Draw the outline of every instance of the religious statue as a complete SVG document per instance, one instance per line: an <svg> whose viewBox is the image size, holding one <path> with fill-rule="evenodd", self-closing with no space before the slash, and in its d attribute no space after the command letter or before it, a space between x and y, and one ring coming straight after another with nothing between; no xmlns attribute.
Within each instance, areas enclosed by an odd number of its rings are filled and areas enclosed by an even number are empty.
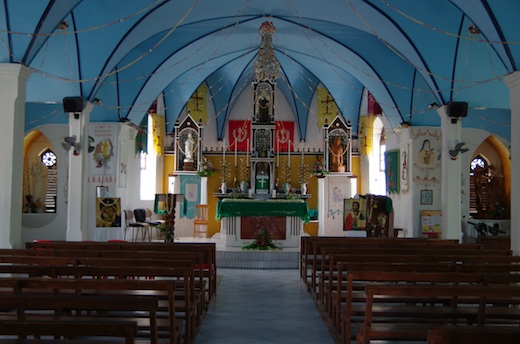
<svg viewBox="0 0 520 344"><path fill-rule="evenodd" d="M330 171L333 172L345 172L344 157L344 153L345 153L342 141L340 137L336 137L334 140L330 150L331 150L332 156L332 161Z"/></svg>
<svg viewBox="0 0 520 344"><path fill-rule="evenodd" d="M32 181L32 200L36 205L37 208L42 208L46 197L48 169L40 160L39 157L35 157L30 169L31 173Z"/></svg>
<svg viewBox="0 0 520 344"><path fill-rule="evenodd" d="M184 150L185 157L184 162L193 162L193 153L194 145L195 141L194 140L191 132L189 132L187 138L185 142L185 152Z"/></svg>

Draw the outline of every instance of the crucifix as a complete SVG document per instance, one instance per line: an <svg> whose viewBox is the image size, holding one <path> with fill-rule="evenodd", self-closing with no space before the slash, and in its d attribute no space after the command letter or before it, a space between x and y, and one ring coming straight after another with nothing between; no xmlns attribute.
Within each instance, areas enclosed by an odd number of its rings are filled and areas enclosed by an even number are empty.
<svg viewBox="0 0 520 344"><path fill-rule="evenodd" d="M323 100L320 102L325 104L326 113L325 111L324 115L328 115L332 113L329 113L329 112L331 105L330 103L334 103L334 99L331 97L329 93L327 93L327 95L326 100Z"/></svg>
<svg viewBox="0 0 520 344"><path fill-rule="evenodd" d="M197 89L194 93L191 98L189 99L194 101L195 108L193 109L192 110L196 112L200 112L201 110L199 106L199 101L205 100L204 99L204 97L198 95L199 90Z"/></svg>

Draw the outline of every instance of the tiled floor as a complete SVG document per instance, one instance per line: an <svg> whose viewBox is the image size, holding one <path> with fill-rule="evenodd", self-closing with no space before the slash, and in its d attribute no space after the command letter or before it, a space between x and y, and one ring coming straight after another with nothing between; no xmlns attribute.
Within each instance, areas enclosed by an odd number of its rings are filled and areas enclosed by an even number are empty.
<svg viewBox="0 0 520 344"><path fill-rule="evenodd" d="M216 296L210 305L195 342L197 344L229 344L233 343L248 344L289 344L293 343L304 344L331 344L335 343L320 315L310 295L300 281L298 269L241 269L219 268L218 273L221 279Z"/></svg>

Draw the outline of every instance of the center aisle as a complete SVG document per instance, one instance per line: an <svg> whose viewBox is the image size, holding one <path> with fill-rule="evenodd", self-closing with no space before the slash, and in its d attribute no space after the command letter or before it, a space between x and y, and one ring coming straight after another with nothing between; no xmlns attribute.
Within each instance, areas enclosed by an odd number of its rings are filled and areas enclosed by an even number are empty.
<svg viewBox="0 0 520 344"><path fill-rule="evenodd" d="M217 289L217 295L210 305L195 342L197 344L228 344L233 343L248 344L252 343L259 344L287 344L296 343L331 344L335 343L320 315L310 295L300 281L298 269L241 269L219 268L218 274L221 281Z"/></svg>

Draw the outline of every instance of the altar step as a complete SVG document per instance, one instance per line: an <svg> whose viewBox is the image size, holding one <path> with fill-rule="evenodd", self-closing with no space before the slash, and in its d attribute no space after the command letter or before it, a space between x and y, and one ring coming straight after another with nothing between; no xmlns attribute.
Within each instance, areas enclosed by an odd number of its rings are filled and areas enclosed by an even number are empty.
<svg viewBox="0 0 520 344"><path fill-rule="evenodd" d="M217 267L228 268L261 269L297 269L299 266L299 251L291 250L252 250L230 251L217 251L216 254Z"/></svg>

